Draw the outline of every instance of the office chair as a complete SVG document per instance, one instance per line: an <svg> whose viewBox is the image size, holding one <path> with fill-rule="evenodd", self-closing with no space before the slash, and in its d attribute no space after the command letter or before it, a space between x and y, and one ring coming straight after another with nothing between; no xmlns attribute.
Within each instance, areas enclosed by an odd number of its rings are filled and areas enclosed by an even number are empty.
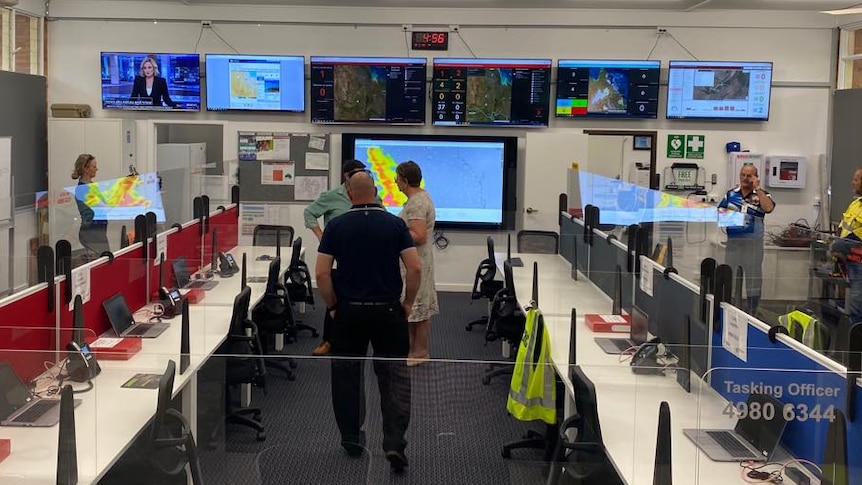
<svg viewBox="0 0 862 485"><path fill-rule="evenodd" d="M287 225L258 225L254 227L253 236L253 246L276 247L276 234L279 234L279 238L281 246L291 246L293 242L294 232L294 227Z"/></svg>
<svg viewBox="0 0 862 485"><path fill-rule="evenodd" d="M555 232L551 231L529 230L522 230L517 233L517 252L522 253L547 254L558 254L559 250L559 235Z"/></svg>
<svg viewBox="0 0 862 485"><path fill-rule="evenodd" d="M203 485L202 473L194 437L191 432L191 428L186 418L178 411L170 407L176 370L176 365L173 360L169 360L167 367L159 382L156 414L149 433L149 449L148 458L151 464L161 472L169 476L182 476L187 480L186 469L187 464L193 485Z"/></svg>
<svg viewBox="0 0 862 485"><path fill-rule="evenodd" d="M251 296L251 290L246 285L235 298L233 307L229 335L216 353L226 355L225 388L225 416L224 423L232 423L249 427L257 431L257 441L263 441L266 437L265 430L261 420L261 409L257 407L236 407L231 396L230 388L247 383L265 389L266 366L257 328L255 323L247 319ZM221 425L215 428L210 438L210 447L214 447Z"/></svg>
<svg viewBox="0 0 862 485"><path fill-rule="evenodd" d="M307 265L300 257L302 246L302 237L297 237L293 242L291 260L285 275L284 286L287 291L287 295L291 303L309 304L313 306L315 305L312 285L310 271ZM313 327L302 323L295 323L294 327L296 331L306 330L310 332L312 337L317 338L319 334L317 330Z"/></svg>
<svg viewBox="0 0 862 485"><path fill-rule="evenodd" d="M470 322L466 324L466 330L471 331L474 326L487 326L490 314L490 305L498 291L503 288L503 282L495 279L497 268L494 253L494 242L492 237L488 236L486 240L487 250L487 258L482 260L477 268L471 293L471 301L484 298L489 300L489 315Z"/></svg>
<svg viewBox="0 0 862 485"><path fill-rule="evenodd" d="M291 369L296 367L296 362L288 356L273 356L279 354L270 352L273 348L276 334L282 334L291 339L295 336L295 324L292 309L286 288L279 281L281 261L280 257L275 257L269 264L268 278L264 294L252 310L252 320L260 332L264 352L267 356L264 360L266 366L278 369L285 373L288 380L295 381L295 375Z"/></svg>
<svg viewBox="0 0 862 485"><path fill-rule="evenodd" d="M570 374L574 392L576 414L569 417L559 426L557 443L552 458L550 471L546 485L578 484L583 485L620 485L624 483L615 470L608 457L603 441L599 422L597 398L594 385L578 366L572 366ZM569 433L574 430L574 437Z"/></svg>
<svg viewBox="0 0 862 485"><path fill-rule="evenodd" d="M513 281L511 265L507 260L504 264L504 274L505 284L503 288L498 291L491 303L491 308L485 335L486 342L502 339L514 348L520 343L526 323L526 318L518 303ZM514 365L508 364L500 365L490 364L488 370L483 377L482 381L484 385L488 385L493 377L511 375L514 370Z"/></svg>

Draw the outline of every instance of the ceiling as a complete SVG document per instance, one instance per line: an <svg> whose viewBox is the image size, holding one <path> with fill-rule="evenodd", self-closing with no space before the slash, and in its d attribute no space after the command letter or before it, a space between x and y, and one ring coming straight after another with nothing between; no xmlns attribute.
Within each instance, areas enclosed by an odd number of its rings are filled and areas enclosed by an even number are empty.
<svg viewBox="0 0 862 485"><path fill-rule="evenodd" d="M175 0L181 3L192 6L238 4L301 6L387 7L450 8L556 8L609 9L638 9L683 11L733 9L746 10L778 10L817 11L839 9L860 5L860 0ZM166 0L146 0L163 2Z"/></svg>

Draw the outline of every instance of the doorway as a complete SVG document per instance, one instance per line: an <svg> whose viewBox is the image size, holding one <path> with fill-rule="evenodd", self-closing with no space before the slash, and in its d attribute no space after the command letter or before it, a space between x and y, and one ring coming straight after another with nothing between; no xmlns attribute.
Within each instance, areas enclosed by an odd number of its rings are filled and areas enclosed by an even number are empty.
<svg viewBox="0 0 862 485"><path fill-rule="evenodd" d="M623 130L584 130L585 134L589 135L589 170L596 174L647 187L658 190L658 181L656 175L657 152L657 131Z"/></svg>

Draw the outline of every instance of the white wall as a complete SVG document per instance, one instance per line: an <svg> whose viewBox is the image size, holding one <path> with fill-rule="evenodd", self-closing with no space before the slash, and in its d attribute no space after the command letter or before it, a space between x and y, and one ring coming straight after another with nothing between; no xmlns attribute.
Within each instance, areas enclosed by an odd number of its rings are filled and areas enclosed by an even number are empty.
<svg viewBox="0 0 862 485"><path fill-rule="evenodd" d="M343 133L349 131L518 135L522 140L522 159L524 130L511 130L374 127L315 126L308 123L308 114L227 114L223 113L171 114L117 113L100 110L99 51L192 52L200 35L199 53L223 53L232 51L208 29L201 32L200 19L213 20L216 31L241 53L271 54L404 56L407 52L401 23L432 27L460 24L463 38L479 57L600 58L646 58L654 44L653 60L688 59L687 53L668 36L657 39L656 26L663 26L699 58L715 60L767 60L775 62L773 101L769 123L696 123L664 120L628 121L579 121L551 119L550 131L578 133L585 128L658 130L659 171L671 162L664 159L667 132L707 134L707 172L719 174L718 191L727 186L723 144L731 140L742 142L746 148L767 153L807 155L812 161L827 150L827 126L830 92L833 17L816 13L732 11L682 13L598 10L584 11L567 10L316 8L259 6L223 6L189 7L175 1L158 5L131 1L52 0L48 28L48 103L90 103L96 117L125 117L138 120L138 166L153 167L153 120L225 123L224 160L236 159L236 131L261 130ZM437 254L438 282L442 287L471 284L474 268L484 252L484 235L452 232L450 248ZM770 222L795 220L800 212L811 213L812 184L805 191L775 193L780 205ZM449 56L470 55L457 36L451 37ZM301 226L301 205L291 209L291 225ZM340 153L340 147L333 146L334 160ZM159 15L158 24L153 23L154 11Z"/></svg>

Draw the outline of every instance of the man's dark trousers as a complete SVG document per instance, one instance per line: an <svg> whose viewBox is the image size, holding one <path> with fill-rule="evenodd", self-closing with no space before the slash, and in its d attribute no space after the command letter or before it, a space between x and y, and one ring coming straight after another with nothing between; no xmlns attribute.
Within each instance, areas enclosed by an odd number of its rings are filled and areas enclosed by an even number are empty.
<svg viewBox="0 0 862 485"><path fill-rule="evenodd" d="M364 446L361 429L365 420L364 359L370 341L374 352L374 368L381 397L381 408L384 434L383 447L385 451L403 451L406 446L405 434L410 420L411 396L410 374L405 359L409 351L409 340L406 319L399 303L395 301L388 304L360 305L343 302L338 303L332 331L332 359L331 368L333 409L342 438L342 442ZM355 360L345 359L341 357L361 357Z"/></svg>

